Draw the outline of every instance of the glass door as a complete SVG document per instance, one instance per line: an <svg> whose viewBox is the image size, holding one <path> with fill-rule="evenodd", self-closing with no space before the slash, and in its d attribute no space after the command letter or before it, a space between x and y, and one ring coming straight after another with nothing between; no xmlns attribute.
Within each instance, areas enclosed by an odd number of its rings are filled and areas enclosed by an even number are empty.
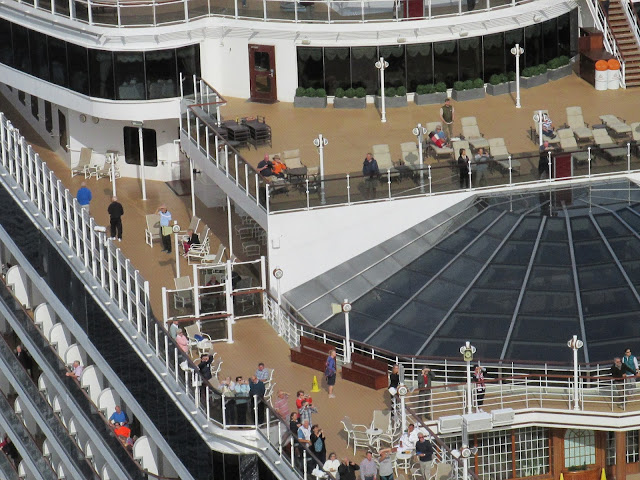
<svg viewBox="0 0 640 480"><path fill-rule="evenodd" d="M273 102L277 101L275 62L275 46L253 45L249 44L250 89L251 100L261 102Z"/></svg>

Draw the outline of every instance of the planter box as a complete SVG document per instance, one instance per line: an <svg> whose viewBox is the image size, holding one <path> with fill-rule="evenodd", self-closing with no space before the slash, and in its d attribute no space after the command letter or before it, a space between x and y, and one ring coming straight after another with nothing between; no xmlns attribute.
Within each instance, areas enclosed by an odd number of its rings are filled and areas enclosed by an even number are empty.
<svg viewBox="0 0 640 480"><path fill-rule="evenodd" d="M584 470L574 471L562 470L563 476L566 480L599 480L601 475L601 470L602 469L598 468Z"/></svg>
<svg viewBox="0 0 640 480"><path fill-rule="evenodd" d="M572 74L573 72L571 63L564 66L557 69L549 70L547 72L549 82L563 78Z"/></svg>
<svg viewBox="0 0 640 480"><path fill-rule="evenodd" d="M481 99L485 97L485 91L484 87L480 88L475 88L467 90L458 91L454 89L452 92L452 96L453 100L458 101L463 101Z"/></svg>
<svg viewBox="0 0 640 480"><path fill-rule="evenodd" d="M302 97L294 96L294 107L301 108L326 108L327 104L327 97Z"/></svg>
<svg viewBox="0 0 640 480"><path fill-rule="evenodd" d="M350 98L344 97L340 98L336 97L333 104L334 108L343 109L366 109L366 98Z"/></svg>
<svg viewBox="0 0 640 480"><path fill-rule="evenodd" d="M538 75L531 77L521 77L521 87L526 89L531 88L542 85L548 82L548 76L546 71L544 74Z"/></svg>
<svg viewBox="0 0 640 480"><path fill-rule="evenodd" d="M407 96L385 97L385 108L393 108L406 107L408 104L407 100ZM377 96L375 98L375 104L377 108L381 108L381 97Z"/></svg>
<svg viewBox="0 0 640 480"><path fill-rule="evenodd" d="M447 96L446 92L440 92L442 93L422 94L414 94L414 101L416 105L443 104Z"/></svg>
<svg viewBox="0 0 640 480"><path fill-rule="evenodd" d="M496 85L487 84L486 93L493 96L501 95L511 93L516 91L516 81L510 81L512 82L507 82Z"/></svg>

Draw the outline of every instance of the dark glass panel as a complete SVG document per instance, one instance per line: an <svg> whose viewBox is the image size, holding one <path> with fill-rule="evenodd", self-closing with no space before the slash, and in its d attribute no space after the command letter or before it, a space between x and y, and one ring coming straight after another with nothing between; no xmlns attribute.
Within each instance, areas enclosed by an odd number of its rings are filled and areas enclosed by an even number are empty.
<svg viewBox="0 0 640 480"><path fill-rule="evenodd" d="M597 239L601 238L597 230L588 217L582 217L578 218L574 218L570 219L571 226L573 239L575 241Z"/></svg>
<svg viewBox="0 0 640 480"><path fill-rule="evenodd" d="M360 313L352 311L350 314L350 325L358 325L358 329L351 329L351 336L358 341L363 341L377 329L385 319L371 317ZM341 315L336 315L322 325L324 328L339 335L344 335L344 317Z"/></svg>
<svg viewBox="0 0 640 480"><path fill-rule="evenodd" d="M615 264L609 264L605 265L600 265L589 267L583 267L578 269L579 286L582 291L602 288L603 284L609 287L623 286L627 284L621 272Z"/></svg>
<svg viewBox="0 0 640 480"><path fill-rule="evenodd" d="M602 341L621 340L640 336L640 322L638 322L638 312L630 312L628 313L621 313L599 317L592 317L585 320L585 327L587 338L591 340L589 343L590 350L593 340ZM611 327L615 324L615 328ZM610 351L608 355L612 355Z"/></svg>
<svg viewBox="0 0 640 480"><path fill-rule="evenodd" d="M324 48L324 62L325 86L328 95L335 95L335 88L342 88L346 90L351 87L350 56L350 49L347 47L340 47L336 48Z"/></svg>
<svg viewBox="0 0 640 480"><path fill-rule="evenodd" d="M175 50L171 49L148 52L145 53L145 65L148 99L165 98L169 98L177 96L177 84L176 61Z"/></svg>
<svg viewBox="0 0 640 480"><path fill-rule="evenodd" d="M352 47L351 52L351 62L352 84L353 88L364 87L368 95L377 94L379 74L375 66L377 51L377 47Z"/></svg>
<svg viewBox="0 0 640 480"><path fill-rule="evenodd" d="M520 309L520 313L544 316L553 316L558 315L565 316L577 315L577 306L575 292L552 292L526 291L524 295Z"/></svg>
<svg viewBox="0 0 640 480"><path fill-rule="evenodd" d="M640 240L636 237L622 237L609 240L609 243L618 259L623 263L623 267L629 260L640 260Z"/></svg>
<svg viewBox="0 0 640 480"><path fill-rule="evenodd" d="M396 45L392 46L379 46L379 56L384 58L389 64L385 71L385 87L394 87L396 88L402 86L406 87L405 64L405 49L404 45Z"/></svg>
<svg viewBox="0 0 640 480"><path fill-rule="evenodd" d="M463 227L467 230L471 230L477 233L483 230L502 213L496 209L487 209L482 212L478 215L473 218Z"/></svg>
<svg viewBox="0 0 640 480"><path fill-rule="evenodd" d="M496 265L489 265L480 277L476 282L475 285L479 287L496 288L505 288L514 289L521 288L526 271L526 266Z"/></svg>
<svg viewBox="0 0 640 480"><path fill-rule="evenodd" d="M298 86L305 88L324 88L324 78L323 55L323 51L321 47L298 47Z"/></svg>
<svg viewBox="0 0 640 480"><path fill-rule="evenodd" d="M566 222L564 218L557 218L549 217L545 223L544 230L540 240L545 241L566 242L568 237L567 236L567 231Z"/></svg>
<svg viewBox="0 0 640 480"><path fill-rule="evenodd" d="M483 38L484 64L484 81L488 82L491 75L505 73L505 58L504 37L504 33L496 33L498 34L486 35Z"/></svg>
<svg viewBox="0 0 640 480"><path fill-rule="evenodd" d="M533 266L531 272L527 289L534 290L559 291L575 291L573 276L573 271L571 267L537 266Z"/></svg>
<svg viewBox="0 0 640 480"><path fill-rule="evenodd" d="M467 293L462 301L456 308L456 312L476 313L499 314L512 315L519 295L519 290L507 290L505 289L497 290L474 288Z"/></svg>
<svg viewBox="0 0 640 480"><path fill-rule="evenodd" d="M577 316L575 316L565 318L557 316L550 317L534 315L519 315L516 320L511 340L518 341L545 342L551 343L555 343L557 338L568 338L580 331L580 325Z"/></svg>
<svg viewBox="0 0 640 480"><path fill-rule="evenodd" d="M91 49L89 53L90 91L91 96L100 98L115 99L114 78L113 57L111 52Z"/></svg>
<svg viewBox="0 0 640 480"><path fill-rule="evenodd" d="M30 99L32 116L37 119L39 119L39 101L38 97L31 95Z"/></svg>
<svg viewBox="0 0 640 480"><path fill-rule="evenodd" d="M423 84L425 85L434 83L433 72L432 45L431 43L406 45L407 71L407 85L408 91L414 92L417 86Z"/></svg>
<svg viewBox="0 0 640 480"><path fill-rule="evenodd" d="M429 277L412 270L407 269L403 269L377 286L379 290L385 291L402 298L409 298L419 290L428 281Z"/></svg>
<svg viewBox="0 0 640 480"><path fill-rule="evenodd" d="M581 298L585 317L590 316L614 313L618 313L633 310L638 310L639 306L637 301L630 289L626 288L603 289L592 291L582 293Z"/></svg>
<svg viewBox="0 0 640 480"><path fill-rule="evenodd" d="M433 275L436 273L454 257L455 255L436 248L430 250L410 264L409 264L407 268L429 275Z"/></svg>
<svg viewBox="0 0 640 480"><path fill-rule="evenodd" d="M375 289L368 292L353 304L353 310L372 317L376 317L387 318L397 310L406 300L398 296L391 292L380 289Z"/></svg>
<svg viewBox="0 0 640 480"><path fill-rule="evenodd" d="M423 334L421 341L422 343L426 338L437 326L444 317L446 313L446 309L441 309L434 306L425 304L421 302L411 302L395 315L391 321L394 325L403 326L412 330Z"/></svg>
<svg viewBox="0 0 640 480"><path fill-rule="evenodd" d="M625 208L616 212L624 221L626 223L636 232L640 233L640 216L636 215L630 210Z"/></svg>
<svg viewBox="0 0 640 480"><path fill-rule="evenodd" d="M540 65L543 61L542 34L542 24L536 24L526 27L525 28L525 43L524 47L525 51L524 57L524 66L526 67Z"/></svg>
<svg viewBox="0 0 640 480"><path fill-rule="evenodd" d="M568 244L544 242L541 242L538 247L538 250L536 254L535 263L538 265L571 265L571 258Z"/></svg>
<svg viewBox="0 0 640 480"><path fill-rule="evenodd" d="M503 246L498 254L494 258L494 263L502 264L523 265L527 265L529 262L530 256L533 249L533 242L509 242Z"/></svg>
<svg viewBox="0 0 640 480"><path fill-rule="evenodd" d="M512 317L507 315L503 316L499 315L481 316L455 313L451 316L438 332L438 336L465 338L472 338L474 342L478 339L486 339L499 340L503 341L509 328Z"/></svg>
<svg viewBox="0 0 640 480"><path fill-rule="evenodd" d="M0 18L0 63L4 64L8 66L13 66L12 32L11 28L12 26L11 22Z"/></svg>
<svg viewBox="0 0 640 480"><path fill-rule="evenodd" d="M450 41L438 42L433 44L434 54L434 80L436 83L441 82L445 82L448 87L453 87L453 83L458 80L458 64L457 43L454 39Z"/></svg>
<svg viewBox="0 0 640 480"><path fill-rule="evenodd" d="M144 59L142 52L115 52L114 57L115 71L116 99L121 100L144 100L146 96L145 82Z"/></svg>
<svg viewBox="0 0 640 480"><path fill-rule="evenodd" d="M52 107L51 102L45 100L44 104L45 108L45 125L47 132L52 133L53 126L52 123Z"/></svg>
<svg viewBox="0 0 640 480"><path fill-rule="evenodd" d="M477 261L473 260L469 257L463 255L456 260L451 264L442 272L441 277L445 281L461 283L468 279L469 283L474 278L484 265L484 261Z"/></svg>
<svg viewBox="0 0 640 480"><path fill-rule="evenodd" d="M376 345L384 345L385 349L402 354L415 354L425 341L424 333L422 331L418 332L408 330L406 326L397 326L393 324L387 324L384 328L375 334L372 339Z"/></svg>
<svg viewBox="0 0 640 480"><path fill-rule="evenodd" d="M198 44L180 48L179 47L176 51L178 78L179 78L179 74L182 73L183 79L183 90L185 95L193 94L193 76L199 77L201 75L200 54L200 48ZM178 88L176 92L180 92Z"/></svg>
<svg viewBox="0 0 640 480"><path fill-rule="evenodd" d="M543 62L547 62L557 56L558 46L558 42L557 25L556 18L545 21L542 25L543 31L543 45L544 47Z"/></svg>
<svg viewBox="0 0 640 480"><path fill-rule="evenodd" d="M483 78L482 53L482 37L472 37L470 38L464 38L459 40L459 69L460 73L459 77L461 81L469 80L473 80L477 78Z"/></svg>
<svg viewBox="0 0 640 480"><path fill-rule="evenodd" d="M29 32L29 47L31 59L32 74L43 80L49 81L49 72L47 48L47 36L41 33L31 30Z"/></svg>
<svg viewBox="0 0 640 480"><path fill-rule="evenodd" d="M460 343L460 339L438 339L434 338L420 355L435 356L445 356L450 357L457 354L459 355ZM479 358L499 358L503 348L503 341L487 340L483 340L475 341L474 339L473 344L477 349Z"/></svg>
<svg viewBox="0 0 640 480"><path fill-rule="evenodd" d="M594 216L596 222L602 231L604 235L607 239L611 239L613 237L627 236L630 232L629 229L616 218L610 214L599 214Z"/></svg>
<svg viewBox="0 0 640 480"><path fill-rule="evenodd" d="M509 239L510 241L515 240L534 241L537 237L540 225L541 218L529 217L525 217L522 221L516 228Z"/></svg>
<svg viewBox="0 0 640 480"><path fill-rule="evenodd" d="M455 284L438 279L436 279L416 297L418 301L437 307L445 311L449 309L456 301L459 295L461 295L464 290L464 286Z"/></svg>
<svg viewBox="0 0 640 480"><path fill-rule="evenodd" d="M438 244L438 248L440 248L446 251L456 254L458 253L474 239L476 235L473 231L463 228L455 232Z"/></svg>
<svg viewBox="0 0 640 480"><path fill-rule="evenodd" d="M49 36L48 43L49 64L50 72L50 77L52 82L63 87L68 87L67 55L66 46L66 42Z"/></svg>
<svg viewBox="0 0 640 480"><path fill-rule="evenodd" d="M515 72L515 56L511 53L511 49L517 44L524 48L524 36L523 29L517 29L505 32L505 44L504 48L506 64L506 72ZM520 58L520 67L523 68L524 66L524 58Z"/></svg>
<svg viewBox="0 0 640 480"><path fill-rule="evenodd" d="M511 341L508 346L505 356L506 359L518 358L519 359L541 359L541 352L544 352L544 361L567 362L567 348L566 343L560 342L547 343L541 342L534 342L527 339L519 341ZM578 351L578 358L579 362L584 362L584 348ZM572 334L576 334L575 330Z"/></svg>
<svg viewBox="0 0 640 480"><path fill-rule="evenodd" d="M29 52L29 41L28 30L20 25L14 24L12 26L12 31L14 66L19 70L30 75L31 71L31 58Z"/></svg>
<svg viewBox="0 0 640 480"><path fill-rule="evenodd" d="M87 49L83 47L68 43L67 46L67 54L69 81L69 87L76 92L87 95L90 93L89 88L89 76L88 53Z"/></svg>
<svg viewBox="0 0 640 480"><path fill-rule="evenodd" d="M583 265L601 264L602 263L611 262L612 258L609 252L603 243L596 241L592 241L588 242L574 243L574 249L575 261L578 266Z"/></svg>
<svg viewBox="0 0 640 480"><path fill-rule="evenodd" d="M125 161L129 164L140 165L140 154L139 131L138 127L124 127L123 131L124 135ZM143 140L143 148L144 162L145 166L149 166L153 167L157 166L157 146L156 131L152 129L142 128Z"/></svg>
<svg viewBox="0 0 640 480"><path fill-rule="evenodd" d="M480 259L487 259L491 255L492 255L501 242L501 239L496 238L487 234L473 243L465 252L465 256L469 256L473 258Z"/></svg>

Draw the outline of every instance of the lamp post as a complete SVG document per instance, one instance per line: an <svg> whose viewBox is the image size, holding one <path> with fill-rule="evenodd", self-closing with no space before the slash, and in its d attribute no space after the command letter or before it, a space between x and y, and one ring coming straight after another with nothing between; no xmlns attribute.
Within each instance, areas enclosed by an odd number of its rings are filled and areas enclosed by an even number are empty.
<svg viewBox="0 0 640 480"><path fill-rule="evenodd" d="M321 134L319 134L318 137L313 140L313 144L318 148L320 163L320 183L321 203L322 205L326 204L325 192L324 183L324 146L328 145L328 140Z"/></svg>
<svg viewBox="0 0 640 480"><path fill-rule="evenodd" d="M472 413L472 398L471 375L471 363L473 359L473 355L476 351L475 347L471 345L468 340L460 349L460 353L463 355L463 359L467 364L467 413L470 414Z"/></svg>
<svg viewBox="0 0 640 480"><path fill-rule="evenodd" d="M544 117L545 113L543 111L539 110L533 115L533 120L536 124L536 127L538 131L539 141L539 146L543 146L543 136L542 129Z"/></svg>
<svg viewBox="0 0 640 480"><path fill-rule="evenodd" d="M420 177L420 189L421 193L424 193L424 181L423 158L423 147L424 137L427 133L427 129L420 124L422 123L418 123L416 127L411 131L417 138L419 153Z"/></svg>
<svg viewBox="0 0 640 480"><path fill-rule="evenodd" d="M278 335L282 337L281 307L281 298L280 281L283 276L284 272L280 267L276 267L272 273L276 281L276 287L278 310Z"/></svg>
<svg viewBox="0 0 640 480"><path fill-rule="evenodd" d="M384 57L380 57L379 60L375 64L376 68L380 70L381 97L381 122L386 124L385 94L384 77L384 70L389 67L389 63L384 60Z"/></svg>
<svg viewBox="0 0 640 480"><path fill-rule="evenodd" d="M175 246L174 250L175 250L176 273L176 277L179 278L180 276L180 264L179 260L180 256L179 251L179 241L178 236L179 238L180 227L176 221L174 221L174 225L172 226L172 230L174 234L175 242Z"/></svg>
<svg viewBox="0 0 640 480"><path fill-rule="evenodd" d="M345 327L345 342L344 363L351 363L350 338L350 329L349 312L351 311L352 307L351 303L346 299L345 299L341 306L342 312L344 313Z"/></svg>
<svg viewBox="0 0 640 480"><path fill-rule="evenodd" d="M133 126L138 128L139 151L141 171L142 193L142 200L147 200L146 195L145 167L144 162L144 157L143 134L143 121L133 121L132 124Z"/></svg>
<svg viewBox="0 0 640 480"><path fill-rule="evenodd" d="M524 50L518 43L511 49L511 53L515 56L516 62L515 60L516 83L516 108L521 108L520 97L520 56L524 54Z"/></svg>
<svg viewBox="0 0 640 480"><path fill-rule="evenodd" d="M583 342L577 339L577 335L573 335L573 337L567 342L567 346L573 350L574 376L574 410L580 410L579 404L578 393L578 350L583 346Z"/></svg>

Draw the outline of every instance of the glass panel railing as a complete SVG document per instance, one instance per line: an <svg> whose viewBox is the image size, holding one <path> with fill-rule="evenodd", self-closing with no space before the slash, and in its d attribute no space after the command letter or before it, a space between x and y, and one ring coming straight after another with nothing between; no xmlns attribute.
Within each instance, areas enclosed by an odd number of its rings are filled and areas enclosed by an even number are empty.
<svg viewBox="0 0 640 480"><path fill-rule="evenodd" d="M119 21L118 8L111 3L91 2L91 17L94 25L111 26L119 26Z"/></svg>
<svg viewBox="0 0 640 480"><path fill-rule="evenodd" d="M162 24L183 22L185 18L184 4L180 1L173 1L169 2L157 2L155 8L155 18L156 24Z"/></svg>
<svg viewBox="0 0 640 480"><path fill-rule="evenodd" d="M193 20L198 18L205 17L209 15L209 0L191 0L188 4L188 10L189 20Z"/></svg>
<svg viewBox="0 0 640 480"><path fill-rule="evenodd" d="M122 26L150 26L154 24L153 5L141 5L139 6L122 3L120 9L120 22Z"/></svg>
<svg viewBox="0 0 640 480"><path fill-rule="evenodd" d="M265 19L264 4L263 0L236 0L238 3L238 18Z"/></svg>

